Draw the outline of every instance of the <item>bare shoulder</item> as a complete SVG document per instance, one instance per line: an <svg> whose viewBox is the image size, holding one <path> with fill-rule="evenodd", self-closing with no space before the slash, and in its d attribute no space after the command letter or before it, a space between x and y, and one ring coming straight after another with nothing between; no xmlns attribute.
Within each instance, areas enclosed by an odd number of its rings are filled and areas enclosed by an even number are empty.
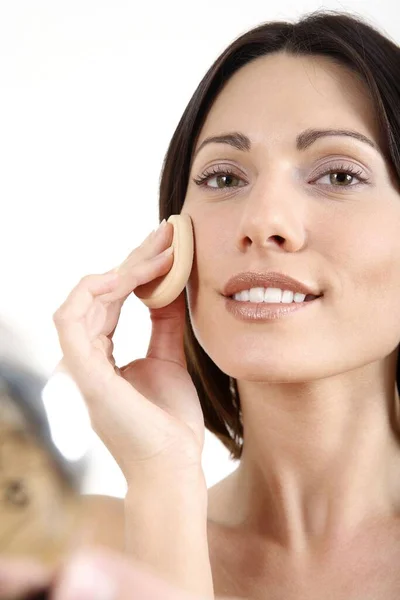
<svg viewBox="0 0 400 600"><path fill-rule="evenodd" d="M123 551L125 546L124 537L124 499L102 495L81 495L82 538L83 544L95 544L103 545L116 550Z"/></svg>

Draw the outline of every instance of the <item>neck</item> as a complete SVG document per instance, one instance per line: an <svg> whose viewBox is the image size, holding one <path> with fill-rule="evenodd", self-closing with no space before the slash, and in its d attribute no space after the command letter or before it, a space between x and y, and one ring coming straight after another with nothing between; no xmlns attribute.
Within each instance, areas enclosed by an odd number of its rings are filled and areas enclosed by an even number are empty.
<svg viewBox="0 0 400 600"><path fill-rule="evenodd" d="M359 371L309 383L266 383L238 381L244 429L243 453L238 469L230 476L225 495L225 512L231 525L253 531L296 551L306 548L313 542L340 541L352 536L361 523L392 517L400 511L400 466L399 399L395 382L397 352L384 363L372 363Z"/></svg>

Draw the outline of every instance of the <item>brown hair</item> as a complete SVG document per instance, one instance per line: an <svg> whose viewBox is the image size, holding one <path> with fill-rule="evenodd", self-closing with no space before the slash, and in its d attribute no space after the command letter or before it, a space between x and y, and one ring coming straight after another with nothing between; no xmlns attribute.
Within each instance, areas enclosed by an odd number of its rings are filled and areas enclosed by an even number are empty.
<svg viewBox="0 0 400 600"><path fill-rule="evenodd" d="M305 16L296 23L275 21L264 23L246 32L231 43L214 62L199 84L187 106L172 137L164 160L160 181L159 220L180 213L185 199L193 152L203 124L216 97L230 77L243 66L257 58L271 53L286 52L295 55L319 55L326 56L348 67L367 84L381 130L386 142L385 155L390 169L394 174L396 181L400 182L400 47L361 18L347 13L326 10L318 10ZM237 459L241 457L243 442L243 425L241 419L240 402L236 382L220 370L199 344L192 330L186 299L186 320L184 340L188 370L192 378L200 400L207 429L216 435L230 452L230 458ZM399 386L400 370L397 366L397 385Z"/></svg>

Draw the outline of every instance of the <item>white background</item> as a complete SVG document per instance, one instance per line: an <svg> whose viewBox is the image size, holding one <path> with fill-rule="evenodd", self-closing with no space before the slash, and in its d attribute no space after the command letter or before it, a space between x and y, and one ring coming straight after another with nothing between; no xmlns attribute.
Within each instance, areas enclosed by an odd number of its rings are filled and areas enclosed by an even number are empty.
<svg viewBox="0 0 400 600"><path fill-rule="evenodd" d="M236 37L262 22L276 19L294 21L306 12L322 7L362 14L393 40L400 42L400 25L396 0L348 1L344 2L225 0L136 2L132 0L0 0L0 192L2 213L0 243L1 271L0 318L22 335L29 360L48 376L62 355L51 316L84 274L101 273L117 265L157 224L159 174L168 143L193 92L213 61ZM115 337L117 365L145 355L151 329L147 310L133 295L126 301ZM124 496L126 483L108 452L93 433L88 437L90 465L84 487L85 492ZM203 463L208 487L237 467L217 438L207 432ZM56 392L53 404L67 442L73 444L83 427L73 411L73 391Z"/></svg>

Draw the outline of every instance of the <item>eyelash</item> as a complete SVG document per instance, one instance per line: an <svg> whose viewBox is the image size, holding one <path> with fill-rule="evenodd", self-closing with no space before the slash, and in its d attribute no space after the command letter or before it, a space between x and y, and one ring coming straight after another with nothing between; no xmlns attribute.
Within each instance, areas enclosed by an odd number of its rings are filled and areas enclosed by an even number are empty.
<svg viewBox="0 0 400 600"><path fill-rule="evenodd" d="M318 179L326 175L334 173L344 173L350 175L355 176L360 180L358 184L352 185L340 186L332 185L332 187L343 188L352 188L357 187L362 184L369 184L370 179L362 175L362 171L358 170L354 167L342 164L334 165L328 170L318 174L316 178ZM216 190L224 191L224 188L209 188L204 184L210 179L220 175L233 175L234 177L243 181L242 177L236 174L234 170L231 169L227 166L217 165L208 170L207 170L201 174L198 178L193 178L194 183L199 186L205 187L210 190ZM233 188L225 188L226 191ZM233 187L239 187L238 185Z"/></svg>

